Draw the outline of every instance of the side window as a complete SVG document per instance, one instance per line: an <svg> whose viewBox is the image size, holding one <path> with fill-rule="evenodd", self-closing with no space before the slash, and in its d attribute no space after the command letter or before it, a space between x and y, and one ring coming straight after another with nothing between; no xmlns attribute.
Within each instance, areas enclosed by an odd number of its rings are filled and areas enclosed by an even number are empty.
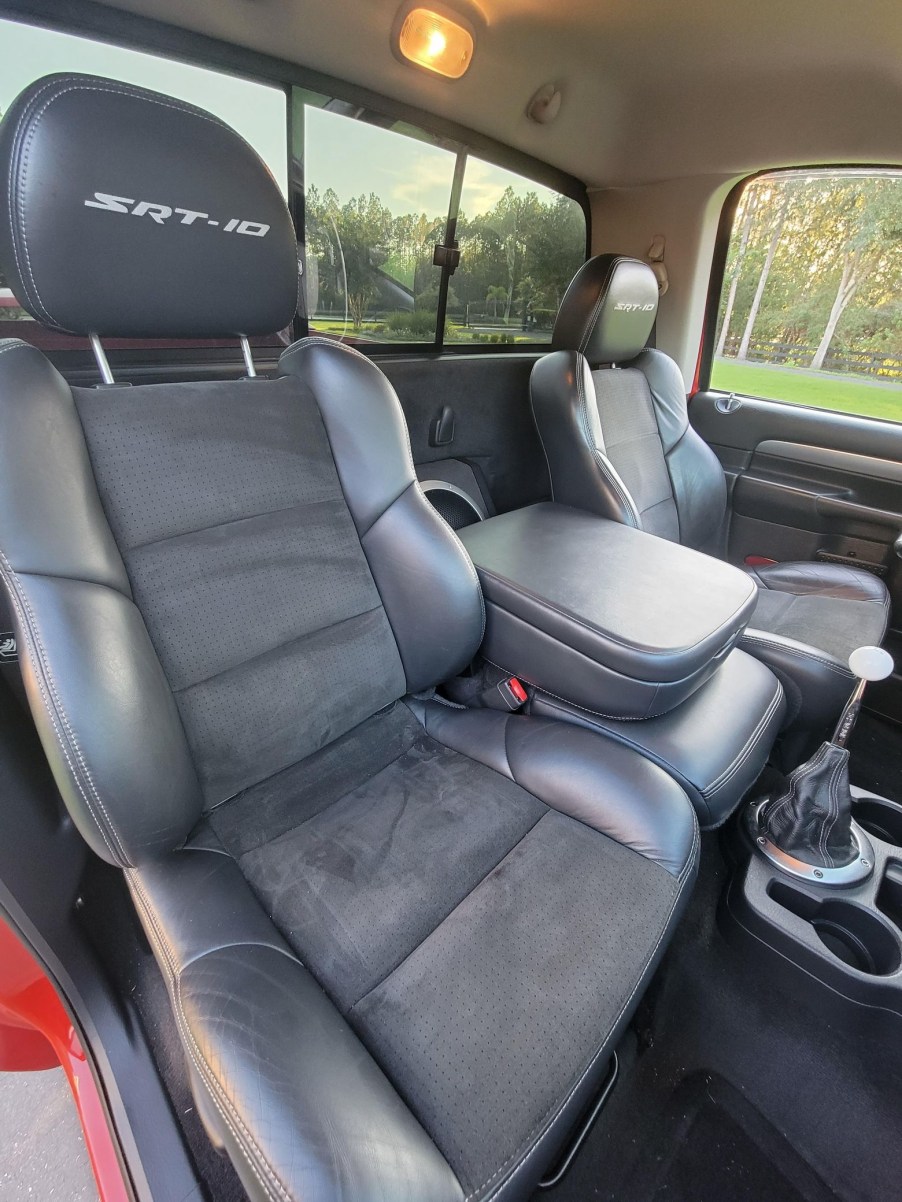
<svg viewBox="0 0 902 1202"><path fill-rule="evenodd" d="M309 103L304 104L304 167L307 317L310 331L366 343L435 341L441 272L433 263L434 246L443 243L457 154L421 136L377 126Z"/></svg>
<svg viewBox="0 0 902 1202"><path fill-rule="evenodd" d="M566 287L586 256L586 217L580 204L573 199L495 165L471 156L466 163L457 229L461 255L460 265L451 281L448 299L448 341L475 343L547 343Z"/></svg>
<svg viewBox="0 0 902 1202"><path fill-rule="evenodd" d="M710 385L716 389L902 422L902 172L851 169L843 171L780 172L757 178L745 188L737 210L729 246L719 310Z"/></svg>
<svg viewBox="0 0 902 1202"><path fill-rule="evenodd" d="M287 193L287 97L283 89L52 30L0 19L0 117L23 88L46 74L71 71L103 75L171 95L211 111L237 129L265 160L283 191ZM87 341L54 333L34 322L18 304L5 280L0 276L0 337L21 337L48 349L83 349ZM105 341L108 350L146 344L111 339ZM208 340L190 345L234 347L234 342L224 343ZM276 340L254 339L255 344Z"/></svg>

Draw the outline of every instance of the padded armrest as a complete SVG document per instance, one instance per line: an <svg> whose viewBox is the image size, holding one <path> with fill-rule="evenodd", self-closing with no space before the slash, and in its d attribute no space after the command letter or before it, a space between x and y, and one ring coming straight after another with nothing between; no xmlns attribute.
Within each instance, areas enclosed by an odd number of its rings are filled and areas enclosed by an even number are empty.
<svg viewBox="0 0 902 1202"><path fill-rule="evenodd" d="M546 502L489 519L458 532L478 570L487 604L487 627L483 650L487 658L544 690L598 713L624 718L647 718L668 712L698 688L733 647L751 617L758 593L746 573L718 560L630 527L564 506Z"/></svg>

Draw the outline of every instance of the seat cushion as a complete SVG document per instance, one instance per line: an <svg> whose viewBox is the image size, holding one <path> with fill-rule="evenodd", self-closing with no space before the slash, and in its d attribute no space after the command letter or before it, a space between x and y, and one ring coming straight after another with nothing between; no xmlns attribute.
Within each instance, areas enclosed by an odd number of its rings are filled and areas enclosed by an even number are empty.
<svg viewBox="0 0 902 1202"><path fill-rule="evenodd" d="M684 793L658 767L586 730L536 718L410 702L378 714L315 756L215 809L192 847L131 875L140 912L170 968L183 1038L196 1046L196 1071L214 1103L209 1121L239 1167L250 1164L277 1197L525 1197L603 1074L609 1053L656 963L694 874L698 828ZM336 1079L350 1091L345 1113Z"/></svg>
<svg viewBox="0 0 902 1202"><path fill-rule="evenodd" d="M805 643L824 652L845 664L857 646L881 643L886 631L890 605L888 590L880 579L866 571L835 564L798 562L794 563L778 563L748 569L759 587L759 598L750 623L751 627Z"/></svg>
<svg viewBox="0 0 902 1202"><path fill-rule="evenodd" d="M702 830L720 826L731 816L761 773L784 721L786 709L784 687L765 662L736 648L727 657L707 681L689 698L665 715L641 721L623 721L592 713L537 690L531 699L532 712L584 725L632 748L661 766L678 781L695 807ZM710 737L716 729L718 738Z"/></svg>

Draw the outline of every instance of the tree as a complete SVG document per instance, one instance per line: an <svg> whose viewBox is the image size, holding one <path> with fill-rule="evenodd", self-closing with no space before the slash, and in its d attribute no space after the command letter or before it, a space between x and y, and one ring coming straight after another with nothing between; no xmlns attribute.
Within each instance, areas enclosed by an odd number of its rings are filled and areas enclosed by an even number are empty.
<svg viewBox="0 0 902 1202"><path fill-rule="evenodd" d="M842 229L844 243L839 280L824 330L810 365L812 369L821 371L841 320L867 274L878 269L880 260L902 239L902 204L897 181L878 178L856 180L844 209Z"/></svg>
<svg viewBox="0 0 902 1202"><path fill-rule="evenodd" d="M375 194L363 195L341 204L336 194L330 188L321 199L315 187L310 187L306 200L308 238L321 261L319 276L323 293L339 304L345 302L354 330L361 328L369 303L380 293L380 269L391 249L392 215ZM323 261L329 266L328 273L322 269Z"/></svg>
<svg viewBox="0 0 902 1202"><path fill-rule="evenodd" d="M741 202L744 209L739 246L732 268L730 285L721 324L721 328L715 352L716 356L723 356L736 298L737 289L741 275L758 202L759 188L754 184L745 191Z"/></svg>
<svg viewBox="0 0 902 1202"><path fill-rule="evenodd" d="M486 305L492 307L492 314L493 318L497 318L497 307L499 303L506 303L507 297L507 289L499 285L491 285L488 289L486 295Z"/></svg>
<svg viewBox="0 0 902 1202"><path fill-rule="evenodd" d="M737 359L746 360L752 333L782 233L791 195L789 185L784 187L782 199L762 269L760 273L756 290L737 355Z"/></svg>

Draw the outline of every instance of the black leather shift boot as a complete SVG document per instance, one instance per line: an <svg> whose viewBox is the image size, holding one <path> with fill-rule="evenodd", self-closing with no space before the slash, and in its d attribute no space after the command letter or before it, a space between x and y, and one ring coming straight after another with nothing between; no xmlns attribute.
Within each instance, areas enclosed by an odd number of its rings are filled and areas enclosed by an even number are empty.
<svg viewBox="0 0 902 1202"><path fill-rule="evenodd" d="M849 863L857 853L851 835L851 816L852 800L848 772L849 751L826 741L814 756L791 773L783 790L772 797L760 816L761 828L775 845L785 852L807 863L827 868L841 867Z"/></svg>

